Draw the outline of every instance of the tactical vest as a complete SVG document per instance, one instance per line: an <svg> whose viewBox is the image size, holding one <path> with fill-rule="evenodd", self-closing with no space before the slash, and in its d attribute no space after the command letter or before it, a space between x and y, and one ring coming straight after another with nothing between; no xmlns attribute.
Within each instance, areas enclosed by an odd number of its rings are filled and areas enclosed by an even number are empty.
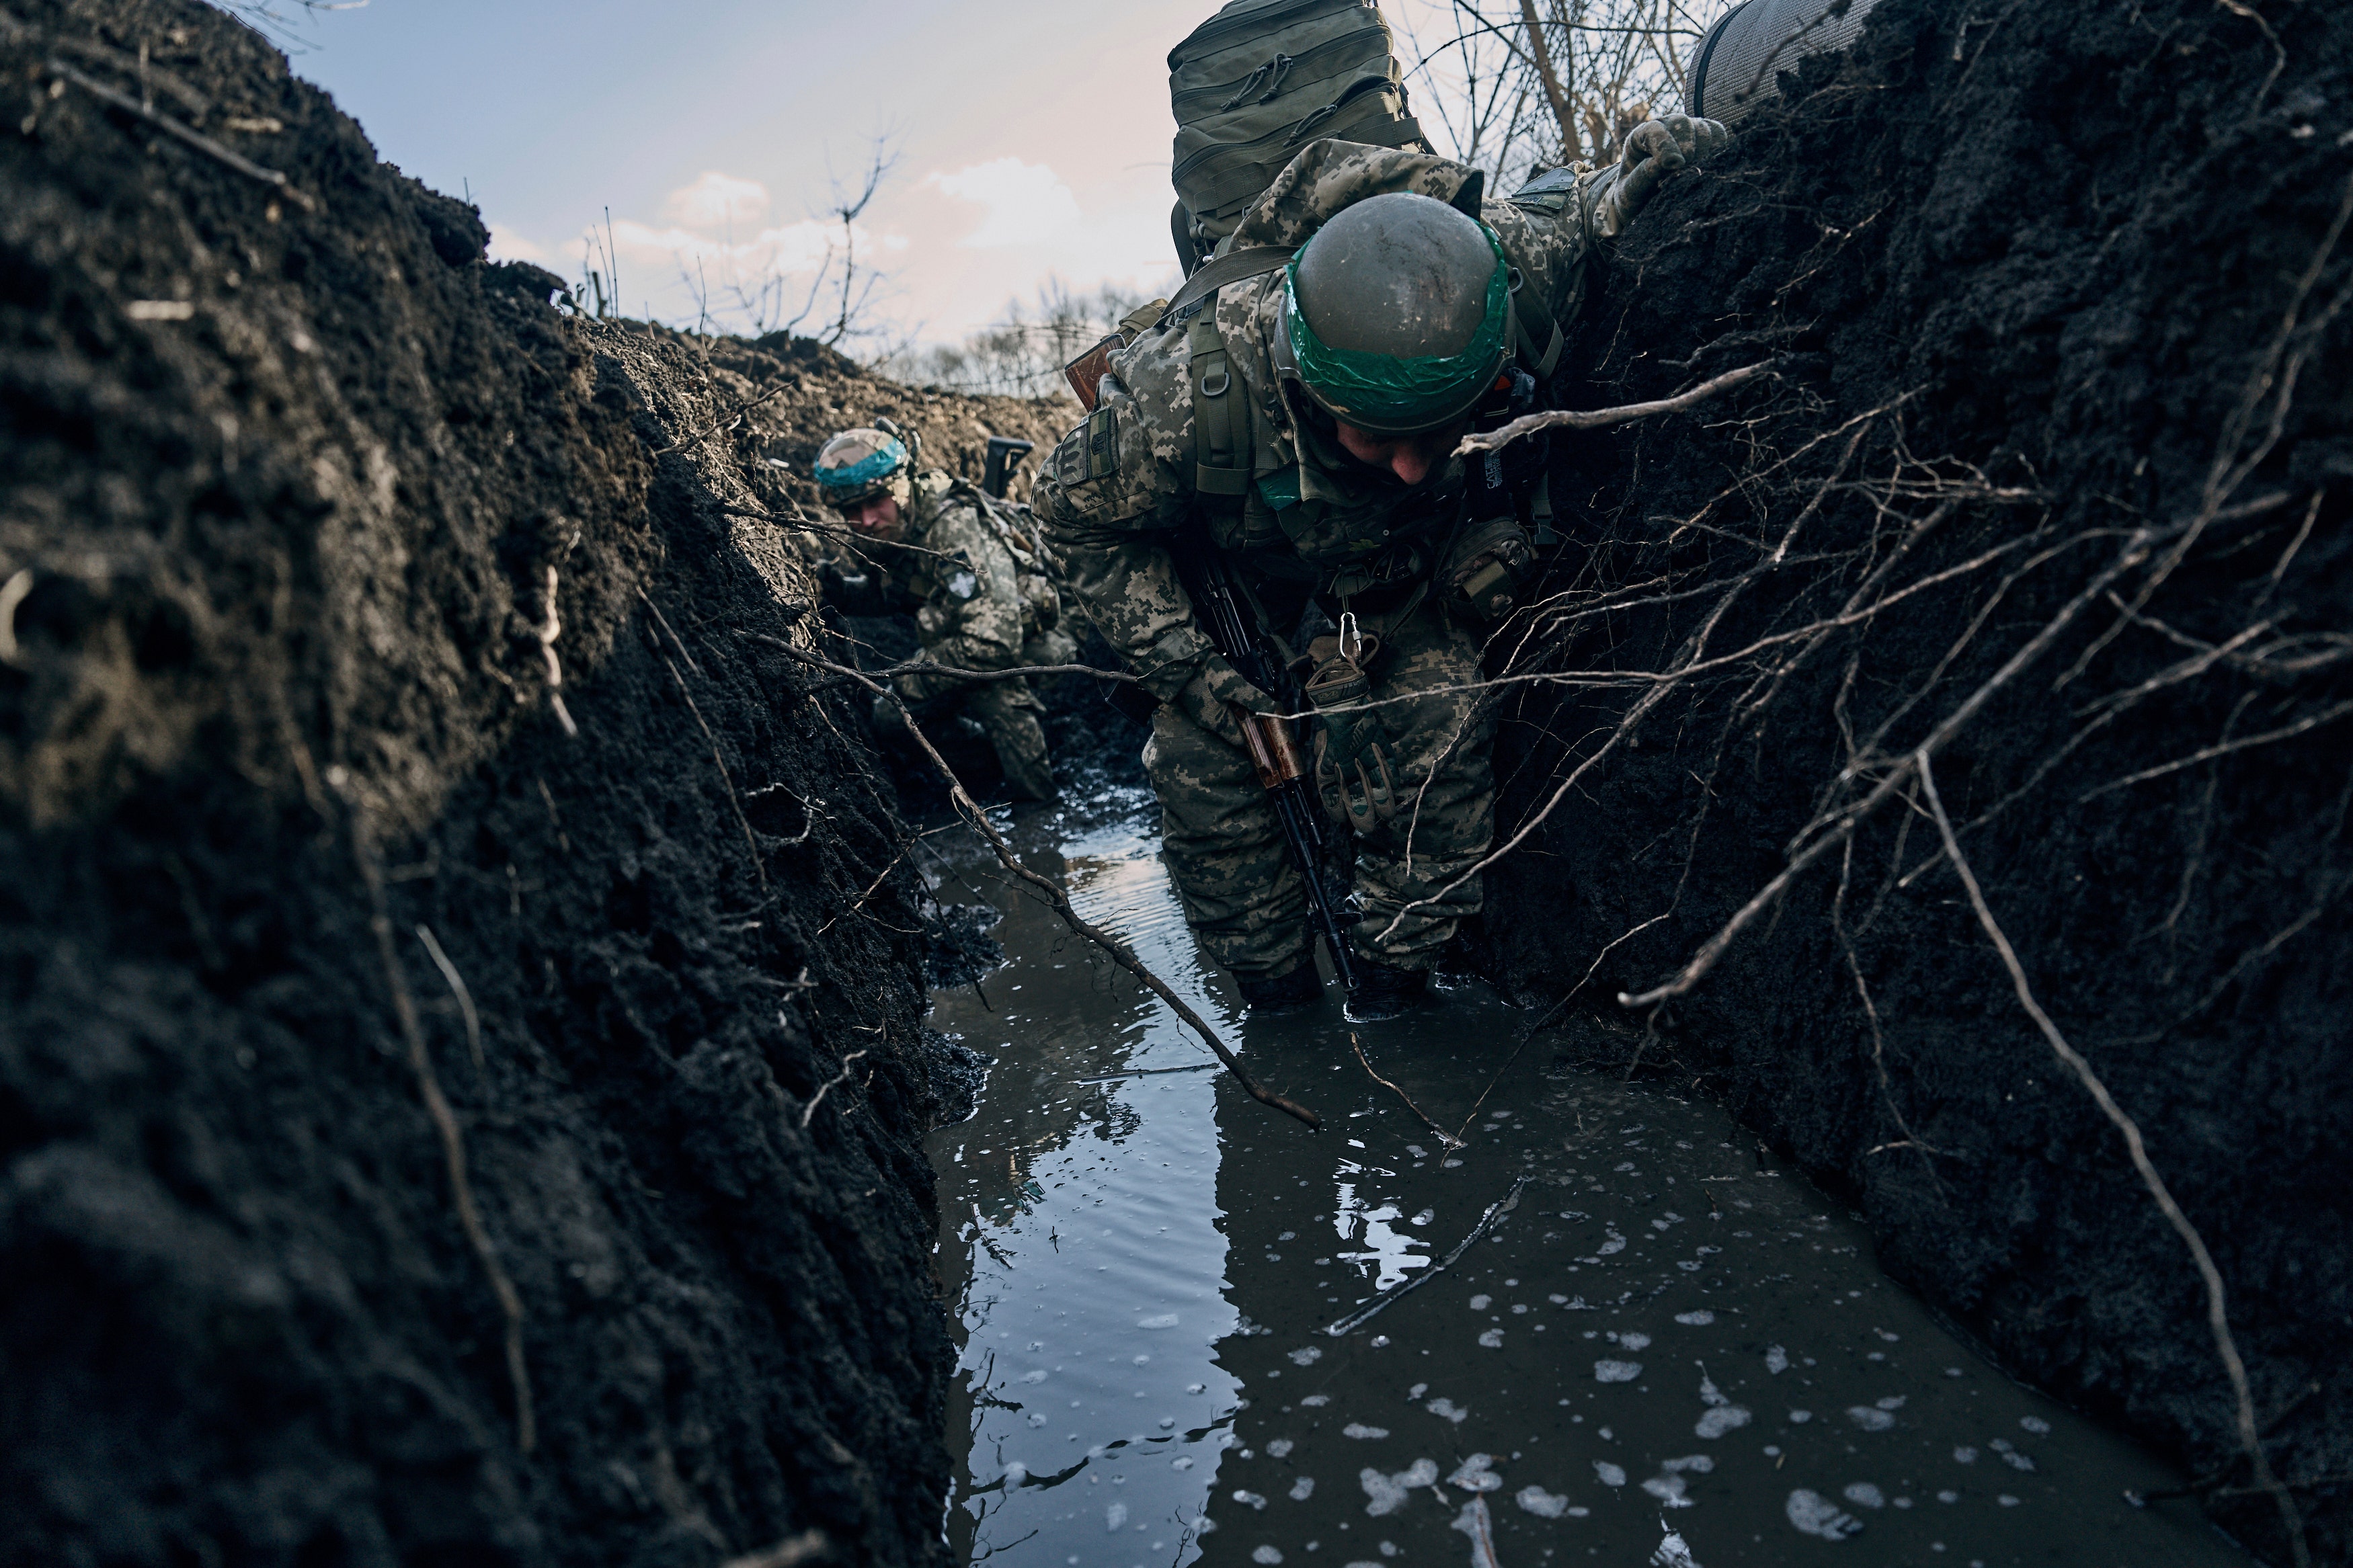
<svg viewBox="0 0 2353 1568"><path fill-rule="evenodd" d="M1053 630L1060 621L1059 566L1034 527L1028 525L1029 507L997 499L967 479L941 474L947 483L931 501L933 508L952 501L974 505L1014 563L1017 588L1021 599L1024 634L1029 637Z"/></svg>

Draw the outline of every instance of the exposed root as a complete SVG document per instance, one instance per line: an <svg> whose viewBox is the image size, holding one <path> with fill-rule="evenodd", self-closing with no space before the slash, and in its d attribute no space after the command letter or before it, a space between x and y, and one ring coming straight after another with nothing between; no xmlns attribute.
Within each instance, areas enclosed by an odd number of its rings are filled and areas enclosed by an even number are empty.
<svg viewBox="0 0 2353 1568"><path fill-rule="evenodd" d="M681 673L666 653L660 656L678 687L694 721L704 735L729 801L747 844L752 867L764 893L769 885L762 853L755 835L742 805L715 735L704 719Z"/></svg>
<svg viewBox="0 0 2353 1568"><path fill-rule="evenodd" d="M2054 1052L2073 1072L2126 1142L2132 1163L2158 1206L2189 1249L2204 1285L2210 1330L2234 1394L2239 1436L2259 1485L2277 1504L2297 1568L2308 1568L2311 1561L2299 1510L2287 1489L2279 1482L2262 1447L2248 1375L2227 1319L2224 1282L2201 1236L2179 1205L2149 1158L2138 1125L2117 1104L2087 1059L2071 1047L2036 999L2018 956L1996 919L1961 848L1936 786L1930 757L1925 749L1915 759L1922 791L1974 911L2009 973L2021 1004Z"/></svg>
<svg viewBox="0 0 2353 1568"><path fill-rule="evenodd" d="M470 1182L462 1131L440 1088L415 1004L398 958L383 878L365 830L364 818L353 809L353 849L370 902L372 928L385 977L423 1103L440 1140L459 1224L490 1283L505 1321L505 1352L516 1411L518 1449L528 1456L536 1446L535 1415L522 1339L524 1310L519 1293L503 1268L480 1215Z"/></svg>
<svg viewBox="0 0 2353 1568"><path fill-rule="evenodd" d="M842 1058L840 1069L835 1077L819 1087L803 1110L799 1125L804 1131L807 1129L817 1110L829 1090L846 1081L853 1073L852 1064L869 1054L871 1047L862 1047L847 1055Z"/></svg>
<svg viewBox="0 0 2353 1568"><path fill-rule="evenodd" d="M733 1558L723 1564L723 1568L795 1568L830 1554L831 1543L823 1530L812 1529L764 1550Z"/></svg>
<svg viewBox="0 0 2353 1568"><path fill-rule="evenodd" d="M1039 893L1072 931L1094 943L1167 1005L1207 1044L1254 1100L1293 1117L1313 1130L1321 1131L1321 1120L1314 1111L1264 1088L1239 1061L1211 1026L1169 986L1139 960L1125 942L1080 918L1060 886L1024 866L986 812L965 790L957 775L923 731L893 689L861 671L815 656L777 638L749 633L745 636L780 650L797 660L843 677L892 703L934 769L948 787L952 802L990 846L1003 868Z"/></svg>
<svg viewBox="0 0 2353 1568"><path fill-rule="evenodd" d="M1514 441L1547 428L1598 429L1655 415L1680 412L1739 385L1770 374L1770 362L1762 362L1721 374L1670 398L1598 410L1547 410L1517 417L1497 430L1465 436L1455 451L1458 457L1496 450Z"/></svg>
<svg viewBox="0 0 2353 1568"><path fill-rule="evenodd" d="M451 990L459 1008L466 1030L470 1053L479 1076L487 1071L479 1016L470 991L461 975L427 925L417 923L415 931Z"/></svg>

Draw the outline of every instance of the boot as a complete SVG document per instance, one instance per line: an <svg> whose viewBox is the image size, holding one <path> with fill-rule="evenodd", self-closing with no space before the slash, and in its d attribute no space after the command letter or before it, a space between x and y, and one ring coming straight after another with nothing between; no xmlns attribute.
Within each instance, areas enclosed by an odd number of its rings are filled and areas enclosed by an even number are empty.
<svg viewBox="0 0 2353 1568"><path fill-rule="evenodd" d="M1377 1022L1397 1017L1419 1005L1427 996L1430 976L1427 971L1407 970L1358 956L1355 963L1358 984L1348 998L1345 1012L1350 1022Z"/></svg>
<svg viewBox="0 0 2353 1568"><path fill-rule="evenodd" d="M990 729L989 733L1008 793L1018 800L1040 801L1052 800L1058 794L1042 728L1033 713L1017 710Z"/></svg>
<svg viewBox="0 0 2353 1568"><path fill-rule="evenodd" d="M1275 976L1247 977L1237 974L1234 980L1245 1004L1252 1015L1266 1016L1302 1010L1321 1001L1322 981L1312 960L1282 974Z"/></svg>

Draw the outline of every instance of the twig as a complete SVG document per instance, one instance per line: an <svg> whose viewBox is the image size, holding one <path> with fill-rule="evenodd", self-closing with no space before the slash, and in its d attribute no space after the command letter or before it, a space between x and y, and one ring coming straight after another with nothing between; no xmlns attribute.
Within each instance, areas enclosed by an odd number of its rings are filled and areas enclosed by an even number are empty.
<svg viewBox="0 0 2353 1568"><path fill-rule="evenodd" d="M840 1071L825 1084L819 1087L804 1110L800 1121L801 1129L807 1130L817 1110L828 1091L848 1079L852 1074L851 1063L869 1054L871 1047L862 1047L843 1057Z"/></svg>
<svg viewBox="0 0 2353 1568"><path fill-rule="evenodd" d="M1084 676L1120 683L1143 685L1143 679L1128 673L1083 664L1065 664L1022 666L989 670L947 666L920 657L866 673L877 679L888 679L905 673L922 673L984 683L1054 676ZM792 645L769 635L745 631L738 635L793 651ZM846 677L824 683L828 687L847 683Z"/></svg>
<svg viewBox="0 0 2353 1568"><path fill-rule="evenodd" d="M1418 1106L1402 1088L1372 1068L1363 1050L1356 1032L1352 1030L1349 1037L1353 1049L1360 1064L1375 1081L1392 1090L1419 1119L1450 1149L1459 1149L1465 1146L1462 1140L1448 1132Z"/></svg>
<svg viewBox="0 0 2353 1568"><path fill-rule="evenodd" d="M1521 1194L1533 1178L1524 1175L1515 1178L1506 1196L1490 1205L1470 1232L1442 1258L1355 1311L1327 1326L1324 1331L1332 1338L1343 1337L1385 1309L1453 1265L1471 1246L1485 1235L1498 1218L1515 1208Z"/></svg>
<svg viewBox="0 0 2353 1568"><path fill-rule="evenodd" d="M1024 865L987 814L965 790L953 769L921 730L894 689L860 672L770 638L766 640L801 661L849 678L895 705L907 729L949 789L951 801L982 835L1008 871L1039 891L1067 925L1098 946L1166 1004L1212 1050L1252 1098L1320 1131L1322 1121L1314 1111L1266 1089L1242 1066L1207 1021L1138 959L1125 942L1080 918L1061 887Z"/></svg>
<svg viewBox="0 0 2353 1568"><path fill-rule="evenodd" d="M830 1552L830 1542L823 1530L813 1529L764 1550L730 1559L721 1568L796 1568Z"/></svg>
<svg viewBox="0 0 2353 1568"><path fill-rule="evenodd" d="M2161 1212L2189 1249L2204 1285L2210 1330L2234 1393L2239 1436L2260 1484L2277 1502L2297 1568L2309 1568L2310 1559L2300 1516L2287 1489L2280 1484L2262 1449L2248 1374L2228 1322L2223 1280L2201 1236L2181 1209L2150 1161L2137 1123L2119 1107L2089 1062L2069 1044L2037 1001L2016 952L1990 909L1957 840L1935 784L1929 754L1925 748L1915 756L1915 770L1950 858L1979 921L2007 969L2018 998L2055 1054L2068 1066L2125 1141L2135 1168Z"/></svg>
<svg viewBox="0 0 2353 1568"><path fill-rule="evenodd" d="M2186 757L2137 772L2085 793L2077 799L2079 805L2111 792L2168 774L2230 753L2291 738L2353 713L2353 700L2348 700L2275 730L2206 747Z"/></svg>
<svg viewBox="0 0 2353 1568"><path fill-rule="evenodd" d="M746 840L755 875L764 892L769 886L755 836L735 790L714 734L702 715L681 674L666 653L660 657L680 689L691 713L704 734L732 806Z"/></svg>
<svg viewBox="0 0 2353 1568"><path fill-rule="evenodd" d="M736 405L716 421L690 436L653 451L650 456L657 458L676 452L725 428L732 428L747 413L799 384L797 376L783 377L766 391Z"/></svg>
<svg viewBox="0 0 2353 1568"><path fill-rule="evenodd" d="M470 1051L478 1074L486 1072L486 1059L482 1046L479 1016L468 986L428 926L419 922L414 930L456 997L465 1026Z"/></svg>
<svg viewBox="0 0 2353 1568"><path fill-rule="evenodd" d="M505 1351L516 1409L519 1450L527 1456L535 1447L535 1415L522 1343L523 1309L520 1295L504 1269L478 1212L470 1182L462 1131L439 1086L415 1005L398 959L382 875L361 823L354 822L353 850L370 901L372 929L397 1019L423 1102L440 1140L459 1224L491 1285L505 1320Z"/></svg>
<svg viewBox="0 0 2353 1568"><path fill-rule="evenodd" d="M1497 430L1465 436L1456 449L1457 457L1497 450L1514 440L1548 428L1594 429L1656 415L1679 412L1770 372L1770 362L1762 362L1719 374L1686 391L1668 398L1596 410L1546 410L1517 417Z"/></svg>
<svg viewBox="0 0 2353 1568"><path fill-rule="evenodd" d="M1076 1079L1073 1082L1086 1084L1119 1081L1134 1077L1176 1074L1204 1070L1214 1070L1219 1067L1219 1063L1210 1061L1161 1068L1134 1068Z"/></svg>
<svg viewBox="0 0 2353 1568"><path fill-rule="evenodd" d="M1828 854L1852 838L1862 824L1905 790L1918 761L1943 748L2000 690L2052 646L2066 628L2116 580L2143 561L2151 546L2171 531L2146 527L2131 534L2112 562L1936 728L1914 754L1889 773L1864 800L1841 814L1836 824L1792 858L1788 866L1736 911L1669 983L1640 994L1620 994L1621 1006L1651 1006L1690 992L1711 971L1738 935L1772 906L1795 880Z"/></svg>
<svg viewBox="0 0 2353 1568"><path fill-rule="evenodd" d="M93 79L79 69L53 57L45 63L50 71L109 103L148 121L169 134L203 152L238 173L275 188L307 211L316 211L314 199L292 186L285 174L259 165L218 142Z"/></svg>
<svg viewBox="0 0 2353 1568"><path fill-rule="evenodd" d="M688 648L655 603L640 584L636 591L640 600L653 615L663 632L667 633L689 668L701 679L704 674Z"/></svg>

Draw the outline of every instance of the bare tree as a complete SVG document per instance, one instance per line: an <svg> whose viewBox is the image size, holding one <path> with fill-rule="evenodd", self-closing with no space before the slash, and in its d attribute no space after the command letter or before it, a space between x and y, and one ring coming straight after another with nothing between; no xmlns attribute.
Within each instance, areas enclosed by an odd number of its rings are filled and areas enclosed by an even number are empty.
<svg viewBox="0 0 2353 1568"><path fill-rule="evenodd" d="M864 174L853 184L834 181L828 214L840 225L837 249L830 244L822 276L839 265L832 318L819 341L831 347L839 347L845 341L871 335L872 328L865 318L884 275L870 266L860 272L858 247L859 222L899 159L887 133L877 136L871 144Z"/></svg>
<svg viewBox="0 0 2353 1568"><path fill-rule="evenodd" d="M1039 289L1035 303L1009 300L1000 320L957 343L922 350L907 349L881 359L877 368L899 379L974 392L1032 397L1054 395L1062 389L1061 367L1106 335L1121 320L1145 303L1150 297L1139 290L1106 284L1089 295L1074 294L1060 279L1050 279Z"/></svg>
<svg viewBox="0 0 2353 1568"><path fill-rule="evenodd" d="M1411 0L1400 8L1419 102L1464 161L1490 169L1502 183L1514 182L1535 168L1576 162L1605 163L1618 156L1625 132L1642 120L1683 107L1690 52L1727 0Z"/></svg>

